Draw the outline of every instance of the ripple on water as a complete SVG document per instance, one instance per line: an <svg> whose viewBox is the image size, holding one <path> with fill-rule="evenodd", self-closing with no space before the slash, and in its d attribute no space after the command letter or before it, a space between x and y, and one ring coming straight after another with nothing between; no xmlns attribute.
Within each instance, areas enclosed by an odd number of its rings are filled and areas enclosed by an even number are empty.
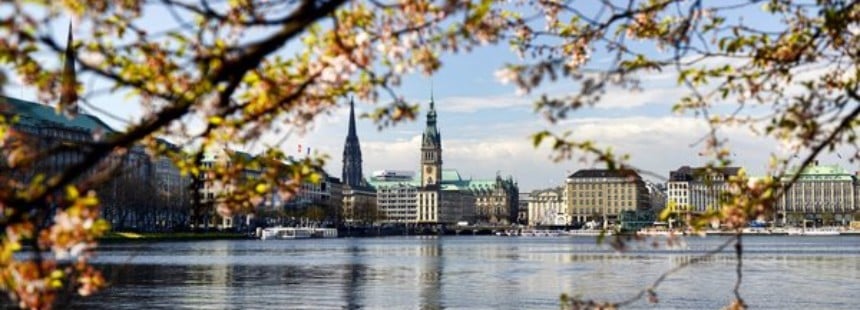
<svg viewBox="0 0 860 310"><path fill-rule="evenodd" d="M262 242L253 240L104 245L95 261L103 269L111 284L109 289L91 298L75 301L73 307L83 309L340 309L344 308L395 309L476 309L557 309L560 293L591 298L619 300L632 296L662 273L679 264L687 263L725 241L725 237L689 238L677 249L652 249L648 243L635 244L628 253L616 253L605 245L596 245L593 238L504 238L477 235L477 237L338 239ZM742 293L748 304L756 308L801 308L854 309L854 292L860 289L860 238L850 237L799 238L795 237L752 237L743 238L745 251ZM684 270L670 276L657 291L660 303L637 302L631 307L682 309L719 308L731 301L736 260L730 246L726 251L699 262L695 268Z"/></svg>

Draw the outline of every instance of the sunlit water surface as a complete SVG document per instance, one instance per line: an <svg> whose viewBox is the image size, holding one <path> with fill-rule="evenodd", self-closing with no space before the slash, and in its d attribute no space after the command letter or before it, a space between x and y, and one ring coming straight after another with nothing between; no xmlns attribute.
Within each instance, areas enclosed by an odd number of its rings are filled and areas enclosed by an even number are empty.
<svg viewBox="0 0 860 310"><path fill-rule="evenodd" d="M93 297L74 300L71 307L85 309L505 309L558 309L560 293L596 299L621 300L631 297L666 271L719 245L726 237L687 237L679 247L654 249L647 243L640 243L624 253L617 253L606 245L597 245L593 237L526 238L485 236L461 237L409 237L318 239L273 241L252 240L103 245L95 260L112 284L108 289ZM783 309L803 308L826 309L857 309L860 293L860 237L751 237L744 237L742 296L752 308ZM723 253L670 276L657 290L659 303L652 304L645 300L634 303L633 308L711 309L724 307L732 299L736 262L732 246Z"/></svg>

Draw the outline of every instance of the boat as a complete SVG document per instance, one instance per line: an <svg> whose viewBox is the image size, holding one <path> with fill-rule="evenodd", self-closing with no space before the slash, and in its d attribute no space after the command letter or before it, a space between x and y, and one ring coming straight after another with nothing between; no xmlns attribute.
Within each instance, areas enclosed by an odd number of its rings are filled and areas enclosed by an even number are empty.
<svg viewBox="0 0 860 310"><path fill-rule="evenodd" d="M605 236L609 236L613 235L613 231L609 230L587 229L582 229L578 230L571 230L562 232L561 235L566 236L588 236L590 237L603 235Z"/></svg>
<svg viewBox="0 0 860 310"><path fill-rule="evenodd" d="M333 228L307 228L285 227L272 227L263 229L260 236L260 240L281 239L296 239L319 238L337 238L337 230Z"/></svg>
<svg viewBox="0 0 860 310"><path fill-rule="evenodd" d="M664 236L679 235L683 235L683 233L682 232L669 229L652 228L650 229L647 228L636 231L636 235L643 236Z"/></svg>
<svg viewBox="0 0 860 310"><path fill-rule="evenodd" d="M532 229L528 229L526 230L522 230L520 234L520 236L531 237L556 237L562 234L562 231L558 230L548 230Z"/></svg>
<svg viewBox="0 0 860 310"><path fill-rule="evenodd" d="M835 228L821 228L819 229L815 228L811 229L797 228L793 228L787 230L788 235L803 236L832 236L841 234L839 230Z"/></svg>
<svg viewBox="0 0 860 310"><path fill-rule="evenodd" d="M771 234L771 230L765 228L757 227L747 227L742 230L742 233L746 235L758 235L762 234L767 235Z"/></svg>

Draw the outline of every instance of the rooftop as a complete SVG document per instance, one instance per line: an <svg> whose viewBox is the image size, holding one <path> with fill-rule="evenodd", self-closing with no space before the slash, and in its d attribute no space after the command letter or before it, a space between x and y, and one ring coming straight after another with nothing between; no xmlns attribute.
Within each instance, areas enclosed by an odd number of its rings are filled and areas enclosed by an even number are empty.
<svg viewBox="0 0 860 310"><path fill-rule="evenodd" d="M706 175L722 175L724 179L728 179L729 176L733 176L738 174L741 168L737 167L715 167L711 168L707 167L695 167L683 166L678 169L670 172L670 181L691 181L700 179Z"/></svg>
<svg viewBox="0 0 860 310"><path fill-rule="evenodd" d="M581 169L572 174L567 177L570 178L633 178L637 180L641 180L640 175L636 171L628 169L618 169L614 170L602 169Z"/></svg>
<svg viewBox="0 0 860 310"><path fill-rule="evenodd" d="M486 190L493 189L498 179L480 179L476 180L463 178L456 169L442 169L442 180L440 185L442 190L468 190L473 192L481 190ZM370 185L377 188L382 187L388 187L407 186L420 187L421 183L419 179L415 177L407 178L393 180L388 180L377 178L371 178L368 182Z"/></svg>
<svg viewBox="0 0 860 310"><path fill-rule="evenodd" d="M838 165L822 165L814 164L805 168L800 174L799 180L829 180L850 181L854 180L852 173ZM789 172L786 178L790 178L797 173L798 169L796 168Z"/></svg>
<svg viewBox="0 0 860 310"><path fill-rule="evenodd" d="M40 127L55 126L67 128L83 130L89 132L101 131L106 134L111 133L115 133L116 131L96 117L85 113L80 113L73 117L68 117L58 113L53 107L33 102L2 96L0 96L0 113L7 116L16 115L20 118L17 124L27 126Z"/></svg>

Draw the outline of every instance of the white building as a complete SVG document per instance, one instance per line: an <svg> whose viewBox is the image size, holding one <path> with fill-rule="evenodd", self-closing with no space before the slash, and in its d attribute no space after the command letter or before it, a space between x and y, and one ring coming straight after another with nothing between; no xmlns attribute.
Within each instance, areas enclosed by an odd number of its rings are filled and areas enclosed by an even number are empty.
<svg viewBox="0 0 860 310"><path fill-rule="evenodd" d="M817 225L847 225L853 218L858 206L856 187L857 183L854 175L837 165L820 165L816 163L799 172L794 170L780 181L787 187L789 181L798 174L796 183L786 189L785 193L777 202L777 219L781 224L798 225L804 225L804 221L813 222Z"/></svg>
<svg viewBox="0 0 860 310"><path fill-rule="evenodd" d="M531 226L548 225L568 225L571 221L570 213L567 209L567 196L565 187L551 188L553 189L537 190L533 191L529 196L528 209L528 224Z"/></svg>
<svg viewBox="0 0 860 310"><path fill-rule="evenodd" d="M259 179L262 173L262 169L259 163L255 161L253 156L247 153L218 147L206 151L201 161L202 165L201 177L203 181L200 191L202 195L201 200L202 204L211 206L210 210L202 216L202 222L193 224L203 228L230 229L234 228L234 222L239 218L228 216L222 216L217 212L217 208L224 203L225 198L241 184ZM222 178L215 174L217 170L241 163L243 169L237 178ZM246 217L244 221L248 222L250 218Z"/></svg>
<svg viewBox="0 0 860 310"><path fill-rule="evenodd" d="M730 176L737 175L740 169L736 167L714 168L710 169L705 167L692 168L688 166L683 166L677 170L670 172L670 179L667 183L667 204L673 206L675 211L681 213L691 212L692 213L701 213L719 208L725 191L729 189L727 182Z"/></svg>
<svg viewBox="0 0 860 310"><path fill-rule="evenodd" d="M376 189L377 199L377 206L379 210L381 221L389 223L414 223L417 219L417 211L418 205L417 201L419 184L414 180L388 181L377 178L375 173L369 183Z"/></svg>

